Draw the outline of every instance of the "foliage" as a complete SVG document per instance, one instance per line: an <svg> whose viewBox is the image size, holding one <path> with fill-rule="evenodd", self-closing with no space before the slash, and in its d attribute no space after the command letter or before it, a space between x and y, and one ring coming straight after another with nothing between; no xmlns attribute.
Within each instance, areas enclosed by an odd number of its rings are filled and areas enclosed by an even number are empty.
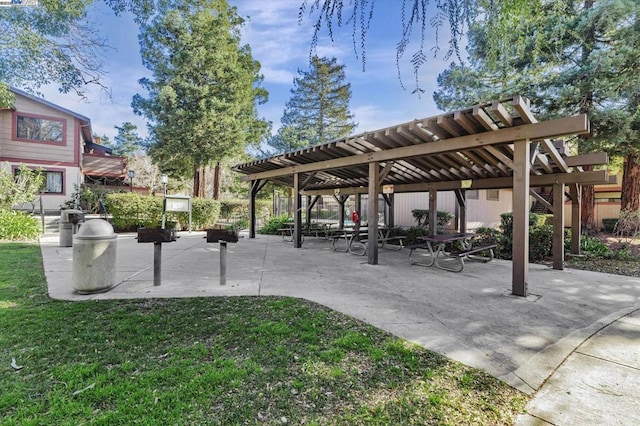
<svg viewBox="0 0 640 426"><path fill-rule="evenodd" d="M344 65L338 65L336 59L320 58L315 56L311 59L309 71L298 70L299 77L294 79L294 87L291 91L291 97L287 102L284 114L281 120L282 124L276 135L269 139L267 143L279 153L289 152L304 147L320 144L349 135L357 127L349 110L349 102L351 98L350 84L344 83L345 77Z"/></svg>
<svg viewBox="0 0 640 426"><path fill-rule="evenodd" d="M532 262L542 261L552 255L553 227L546 223L548 215L529 213L529 260ZM508 212L500 215L501 219L501 224L500 226L501 234L497 239L498 246L497 253L498 257L505 259L511 259L513 246L513 213Z"/></svg>
<svg viewBox="0 0 640 426"><path fill-rule="evenodd" d="M25 164L21 163L15 176L6 162L0 169L0 210L6 209L10 209L17 205L34 202L39 191L43 188L45 181L45 176L41 171L28 168Z"/></svg>
<svg viewBox="0 0 640 426"><path fill-rule="evenodd" d="M141 27L140 44L143 63L152 73L152 78L142 78L139 82L149 94L146 98L138 93L133 100L134 113L146 116L150 124L150 142L148 152L163 172L175 177L194 176L194 172L205 166L241 151L250 143L257 143L266 129L266 122L257 118L256 103L266 102L267 92L260 86L259 63L253 59L248 45L240 46L240 28L243 23L236 10L223 0L196 0L188 2L167 2L151 22Z"/></svg>
<svg viewBox="0 0 640 426"><path fill-rule="evenodd" d="M25 213L12 210L8 210L0 209L0 240L30 240L37 239L41 232L41 226L36 217L29 215Z"/></svg>
<svg viewBox="0 0 640 426"><path fill-rule="evenodd" d="M531 108L537 115L545 118L580 113L588 114L592 130L591 135L579 137L577 147L579 154L605 149L611 156L624 155L624 173L622 187L622 206L637 209L640 205L640 99L637 94L640 77L636 71L640 63L640 2L630 0L571 1L539 2L540 12L534 21L513 20L513 31L504 34L505 50L492 47L494 19L490 14L476 20L469 32L469 63L453 65L438 77L439 89L434 98L439 108L450 109L520 94L531 99ZM595 226L593 196L582 197L582 225L587 231ZM487 59L496 54L500 57L499 61ZM587 186L583 189L590 195L593 187Z"/></svg>
<svg viewBox="0 0 640 426"><path fill-rule="evenodd" d="M162 197L141 196L135 193L118 193L106 194L105 203L108 211L112 216L113 225L116 231L133 231L140 227L147 227L151 228L156 227L162 220Z"/></svg>
<svg viewBox="0 0 640 426"><path fill-rule="evenodd" d="M269 234L273 235L278 234L278 229L284 228L286 223L294 221L293 219L286 215L276 216L272 217L264 224L260 230L260 233L265 234Z"/></svg>
<svg viewBox="0 0 640 426"><path fill-rule="evenodd" d="M162 197L144 196L134 193L123 193L115 194L107 194L105 202L108 210L112 217L114 228L118 231L135 231L138 227L159 228L162 222ZM220 204L215 200L199 198L192 198L192 228L196 230L204 229L215 224L218 218L220 210ZM178 230L188 229L189 219L187 212L167 212L165 220L173 222Z"/></svg>
<svg viewBox="0 0 640 426"><path fill-rule="evenodd" d="M202 230L212 227L217 221L220 214L220 202L216 200L196 197L192 199L192 229L197 230ZM188 213L184 212L167 212L167 218L175 222L178 229L184 230L188 229L189 220Z"/></svg>
<svg viewBox="0 0 640 426"><path fill-rule="evenodd" d="M242 200L225 200L220 202L221 208L220 213L220 217L226 219L231 219L241 217L249 218L249 200L244 199ZM256 219L264 219L270 216L272 212L272 200L262 200L256 199Z"/></svg>
<svg viewBox="0 0 640 426"><path fill-rule="evenodd" d="M414 226L407 229L406 232L405 245L412 245L421 243L425 242L423 240L419 240L418 237L425 236L428 232L426 228L421 226Z"/></svg>
<svg viewBox="0 0 640 426"><path fill-rule="evenodd" d="M640 211L636 210L624 209L620 211L620 216L616 223L613 231L616 236L620 238L624 237L628 237L632 239L637 238L640 233Z"/></svg>
<svg viewBox="0 0 640 426"><path fill-rule="evenodd" d="M117 191L110 190L101 185L84 184L80 186L74 185L75 192L71 195L71 199L64 203L65 208L74 209L80 209L84 211L88 214L97 214L104 213L102 207L101 202L104 202L106 195Z"/></svg>
<svg viewBox="0 0 640 426"><path fill-rule="evenodd" d="M603 220L602 218L603 225L603 229L606 233L607 232L613 233L616 227L618 220L617 218L604 218Z"/></svg>
<svg viewBox="0 0 640 426"><path fill-rule="evenodd" d="M429 210L417 209L412 210L412 214L417 223L417 226L427 228L429 227ZM437 219L436 217L437 223L436 230L441 230L445 228L450 222L454 217L451 213L444 211L437 211L436 213Z"/></svg>
<svg viewBox="0 0 640 426"><path fill-rule="evenodd" d="M425 92L420 83L420 76L424 66L428 64L430 54L435 58L441 49L440 30L451 35L447 43L449 47L444 56L445 61L455 55L462 63L460 45L464 35L469 31L472 23L479 19L486 18L488 31L486 58L489 63L496 64L501 60L500 53L514 54L528 51L534 53L539 51L544 47L541 40L534 39L534 43L524 46L520 43L511 43L512 38L521 38L530 32L534 32L542 23L542 1L514 0L491 1L479 0L404 0L396 3L401 8L400 37L396 45L396 62L400 84L405 89L401 72L401 61L407 55L413 70L415 87L411 92L419 95ZM335 26L351 25L353 45L356 57L360 56L364 72L366 65L366 41L375 10L375 2L368 0L354 0L349 2L350 12L344 0L302 0L299 16L300 22L307 13L313 20L314 31L311 46L312 53L316 50L319 33L325 25L330 39L334 39ZM435 36L431 43L427 41L429 25L435 32ZM408 50L411 44L417 38L418 47L409 55ZM552 34L553 38L563 36L559 31ZM414 30L419 31L418 37L414 37Z"/></svg>
<svg viewBox="0 0 640 426"><path fill-rule="evenodd" d="M39 2L37 7L0 7L0 51L0 80L8 85L22 88L33 93L48 84L55 84L63 94L72 91L83 97L88 84L102 85L101 81L104 76L101 51L106 48L105 42L92 24L87 19L86 10L91 1L87 0L48 0ZM4 90L0 86L0 102L6 102L6 85Z"/></svg>
<svg viewBox="0 0 640 426"><path fill-rule="evenodd" d="M118 133L114 139L113 143L108 140L108 138L102 141L104 145L112 149L113 155L126 157L128 161L136 154L140 151L143 141L137 132L137 126L129 122L124 122L120 127L114 126Z"/></svg>

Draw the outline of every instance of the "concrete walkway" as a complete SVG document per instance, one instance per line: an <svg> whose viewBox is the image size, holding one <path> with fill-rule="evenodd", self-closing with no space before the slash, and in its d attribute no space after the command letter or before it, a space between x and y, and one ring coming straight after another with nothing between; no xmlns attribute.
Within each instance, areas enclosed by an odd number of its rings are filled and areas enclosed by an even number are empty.
<svg viewBox="0 0 640 426"><path fill-rule="evenodd" d="M364 321L470 366L481 368L512 386L534 396L517 425L575 425L579 424L636 425L640 423L640 279L575 270L556 271L542 265L531 265L529 275L529 298L511 296L511 262L497 260L487 263L469 263L461 273L409 265L407 250L394 251L379 249L379 265L367 265L366 258L333 251L325 239L307 238L302 249L296 249L280 237L259 235L256 239L243 238L236 244L229 243L227 285L219 286L219 243L206 243L203 232L181 233L177 242L163 244L162 285L153 287L153 244L138 244L133 234L119 235L115 277L118 285L107 292L84 296L74 293L71 275L73 248L58 248L58 235L49 234L40 239L50 296L55 299L71 300L250 295L258 296L275 295L305 298Z"/></svg>

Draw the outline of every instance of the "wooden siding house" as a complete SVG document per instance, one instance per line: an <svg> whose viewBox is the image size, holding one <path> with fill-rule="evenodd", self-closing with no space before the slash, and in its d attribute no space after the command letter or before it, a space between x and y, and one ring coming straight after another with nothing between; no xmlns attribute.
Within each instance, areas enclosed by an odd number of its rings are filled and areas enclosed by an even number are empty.
<svg viewBox="0 0 640 426"><path fill-rule="evenodd" d="M126 160L122 157L110 156L110 151L95 149L92 135L91 122L89 118L15 88L10 88L15 97L14 108L0 110L0 167L9 168L14 174L22 162L30 168L45 170L46 176L46 187L42 197L43 210L51 213L59 211L62 205L72 197L78 187L88 179L95 180L102 178L125 180L126 174Z"/></svg>

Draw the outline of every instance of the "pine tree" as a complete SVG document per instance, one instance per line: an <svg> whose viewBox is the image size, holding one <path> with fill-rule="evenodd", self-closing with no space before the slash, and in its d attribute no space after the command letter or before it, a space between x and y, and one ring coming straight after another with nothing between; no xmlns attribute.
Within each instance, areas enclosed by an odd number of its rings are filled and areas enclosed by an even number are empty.
<svg viewBox="0 0 640 426"><path fill-rule="evenodd" d="M149 154L165 173L178 177L193 177L193 196L204 196L204 171L206 166L242 151L248 144L257 143L268 125L257 117L256 103L266 101L267 92L260 86L259 63L253 59L249 46L241 46L239 29L244 21L237 14L237 9L229 6L225 0L193 0L189 2L177 2L161 12L149 25L142 25L140 40L143 63L154 74L151 79L140 79L141 85L150 92L148 99L136 94L133 101L134 111L149 118L150 140Z"/></svg>
<svg viewBox="0 0 640 426"><path fill-rule="evenodd" d="M308 146L312 146L349 135L357 127L349 110L349 102L351 97L350 84L344 82L346 77L343 65L338 65L335 58L330 59L313 57L308 71L298 70L299 77L295 78L290 100L287 102L285 111L281 120L282 126L276 135L272 137L268 143L279 152L286 152Z"/></svg>

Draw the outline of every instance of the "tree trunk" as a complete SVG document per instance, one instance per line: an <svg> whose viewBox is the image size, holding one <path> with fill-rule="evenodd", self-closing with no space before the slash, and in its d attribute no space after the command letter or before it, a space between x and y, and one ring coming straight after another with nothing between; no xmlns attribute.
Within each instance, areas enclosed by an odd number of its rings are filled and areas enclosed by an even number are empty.
<svg viewBox="0 0 640 426"><path fill-rule="evenodd" d="M202 167L200 174L200 180L199 191L197 197L201 197L204 198L205 196L206 182L206 168Z"/></svg>
<svg viewBox="0 0 640 426"><path fill-rule="evenodd" d="M640 209L640 166L638 154L631 151L626 154L624 160L621 199L621 210L627 210L635 212Z"/></svg>
<svg viewBox="0 0 640 426"><path fill-rule="evenodd" d="M220 172L221 174L220 162L218 161L215 166L214 171L213 192L213 199L215 200L219 200L220 198Z"/></svg>
<svg viewBox="0 0 640 426"><path fill-rule="evenodd" d="M194 167L193 184L192 197L197 197L199 193L200 189L200 178L199 174L200 174L198 167Z"/></svg>
<svg viewBox="0 0 640 426"><path fill-rule="evenodd" d="M583 185L581 188L581 224L582 232L587 235L592 235L597 232L597 228L595 220L595 191L593 185ZM592 166L584 166L584 170L588 171L592 170Z"/></svg>

